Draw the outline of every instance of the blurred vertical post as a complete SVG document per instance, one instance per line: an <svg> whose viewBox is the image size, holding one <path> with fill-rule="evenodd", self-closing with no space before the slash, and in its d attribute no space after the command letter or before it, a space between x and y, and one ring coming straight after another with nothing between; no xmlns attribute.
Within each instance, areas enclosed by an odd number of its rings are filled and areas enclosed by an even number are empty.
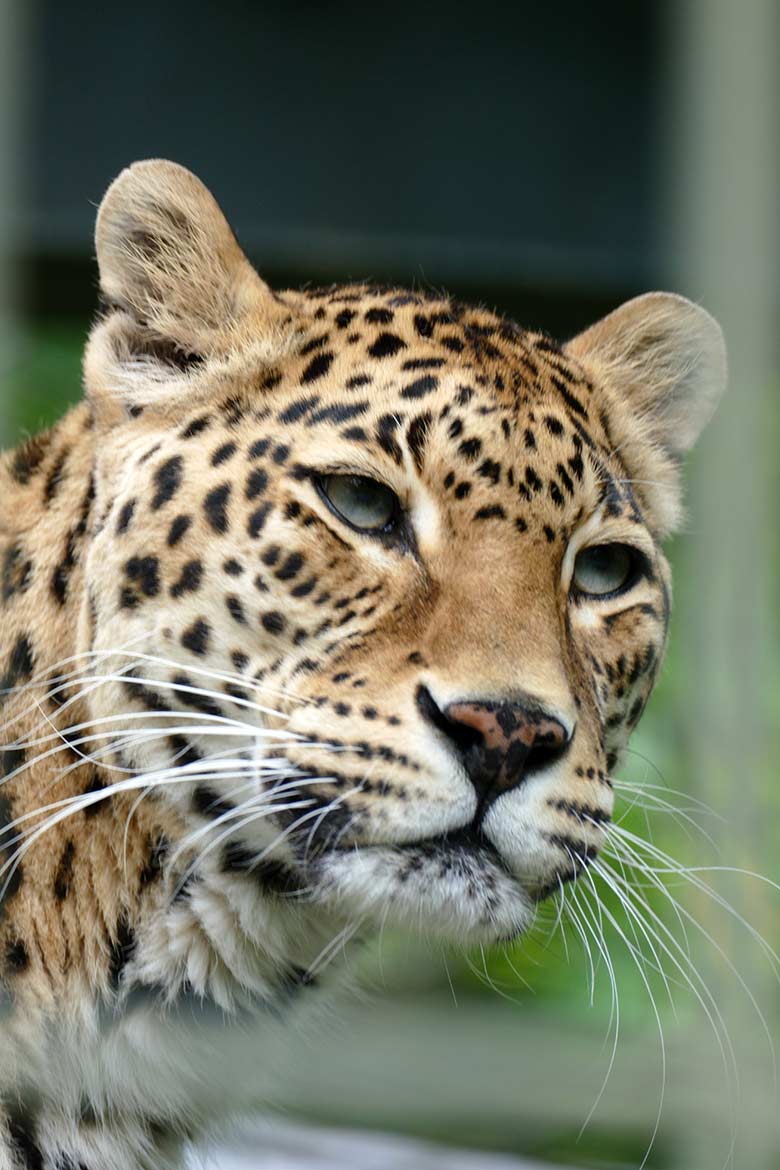
<svg viewBox="0 0 780 1170"><path fill-rule="evenodd" d="M777 880L778 624L778 430L780 242L780 136L778 132L778 58L780 7L775 0L687 0L666 6L670 80L664 124L669 148L666 173L673 282L717 316L726 334L730 368L729 391L692 464L689 492L692 561L679 598L677 633L687 644L688 680L686 710L679 715L688 736L690 788L725 818L716 833L722 866L745 866ZM744 1118L752 1080L771 1078L771 1060L765 1044L751 1048L739 1041L737 1056L743 1081L738 1161L760 1170L774 1164L777 1118ZM700 904L697 911L746 979L765 1013L775 1001L769 966L749 961L748 935L720 910ZM725 883L713 879L751 924L777 943L778 896L757 882ZM721 962L707 977L732 1031L740 1040L759 1031L736 979ZM711 1134L696 1133L684 1165L691 1170L722 1164L726 1152L707 1147Z"/></svg>
<svg viewBox="0 0 780 1170"><path fill-rule="evenodd" d="M10 441L9 406L11 375L20 359L21 343L21 275L19 269L20 209L23 203L24 161L27 155L25 136L27 97L25 86L27 50L32 5L22 0L0 0L0 449Z"/></svg>

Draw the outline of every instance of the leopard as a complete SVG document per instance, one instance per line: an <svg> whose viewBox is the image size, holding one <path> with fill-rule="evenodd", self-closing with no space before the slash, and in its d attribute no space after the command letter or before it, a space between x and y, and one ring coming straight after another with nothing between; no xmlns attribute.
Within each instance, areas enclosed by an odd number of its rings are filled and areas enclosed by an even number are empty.
<svg viewBox="0 0 780 1170"><path fill-rule="evenodd" d="M250 263L212 194L188 169L166 160L133 163L110 185L97 214L95 244L102 299L83 354L83 397L59 422L2 455L0 702L0 1164L4 1170L177 1170L193 1141L273 1099L275 1057L348 977L348 956L387 925L462 948L519 940L533 925L540 904L586 872L610 832L614 772L652 691L667 644L672 582L664 542L683 522L682 465L726 386L723 332L705 309L675 293L641 294L565 342L434 290L358 282L274 292Z"/></svg>

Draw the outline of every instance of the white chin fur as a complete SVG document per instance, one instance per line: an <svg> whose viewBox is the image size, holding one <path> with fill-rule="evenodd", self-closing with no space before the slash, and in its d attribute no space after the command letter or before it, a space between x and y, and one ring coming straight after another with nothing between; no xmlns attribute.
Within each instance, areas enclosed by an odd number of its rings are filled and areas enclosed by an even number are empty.
<svg viewBox="0 0 780 1170"><path fill-rule="evenodd" d="M314 882L315 898L343 914L383 924L398 926L458 944L490 943L514 937L528 929L534 919L534 904L523 888L484 852L478 853L426 846L401 848L372 846L351 851L334 852L322 859Z"/></svg>

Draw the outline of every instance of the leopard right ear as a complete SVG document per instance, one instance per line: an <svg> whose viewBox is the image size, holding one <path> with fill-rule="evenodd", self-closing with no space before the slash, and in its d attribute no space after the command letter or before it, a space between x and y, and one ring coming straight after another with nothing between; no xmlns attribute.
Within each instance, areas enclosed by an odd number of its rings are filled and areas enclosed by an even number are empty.
<svg viewBox="0 0 780 1170"><path fill-rule="evenodd" d="M680 464L710 418L726 385L727 369L725 345L720 326L703 308L680 296L668 293L649 293L627 302L568 343L567 351L585 365L602 389L613 441L630 471L638 494L645 499L659 533L668 534L678 526L682 517Z"/></svg>
<svg viewBox="0 0 780 1170"><path fill-rule="evenodd" d="M125 404L172 401L182 390L193 391L193 379L184 376L209 359L224 362L239 351L248 359L256 350L260 361L266 351L272 360L283 336L290 333L291 316L248 262L216 201L200 180L184 167L164 159L137 162L122 172L108 189L97 215L95 243L106 313L94 329L85 355L85 383L91 398L119 397Z"/></svg>

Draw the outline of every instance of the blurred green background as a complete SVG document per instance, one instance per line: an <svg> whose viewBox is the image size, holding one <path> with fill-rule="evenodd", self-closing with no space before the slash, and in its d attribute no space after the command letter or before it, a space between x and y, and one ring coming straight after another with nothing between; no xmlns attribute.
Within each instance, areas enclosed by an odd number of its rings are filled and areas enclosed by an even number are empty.
<svg viewBox="0 0 780 1170"><path fill-rule="evenodd" d="M777 5L766 0L537 6L443 4L375 11L353 3L137 3L131 12L87 4L3 2L0 11L0 306L2 434L8 443L49 423L80 395L80 356L95 296L90 236L94 205L115 173L131 159L165 154L191 166L213 187L256 265L276 285L356 277L438 285L566 337L637 291L666 286L698 299L724 323L733 368L729 398L691 462L687 530L670 544L677 598L667 666L620 775L618 824L675 859L671 864L637 846L647 872L624 873L647 906L643 925L596 879L599 901L583 882L557 924L554 904L522 947L464 956L388 935L361 960L362 985L327 1026L297 1040L279 1077L279 1108L320 1121L417 1133L447 1143L526 1154L558 1166L670 1170L772 1170L780 1165L778 1090L772 1062L780 999L769 946L780 949L780 893L743 869L780 881L778 546L778 182ZM620 1033L613 1054L615 981Z"/></svg>

